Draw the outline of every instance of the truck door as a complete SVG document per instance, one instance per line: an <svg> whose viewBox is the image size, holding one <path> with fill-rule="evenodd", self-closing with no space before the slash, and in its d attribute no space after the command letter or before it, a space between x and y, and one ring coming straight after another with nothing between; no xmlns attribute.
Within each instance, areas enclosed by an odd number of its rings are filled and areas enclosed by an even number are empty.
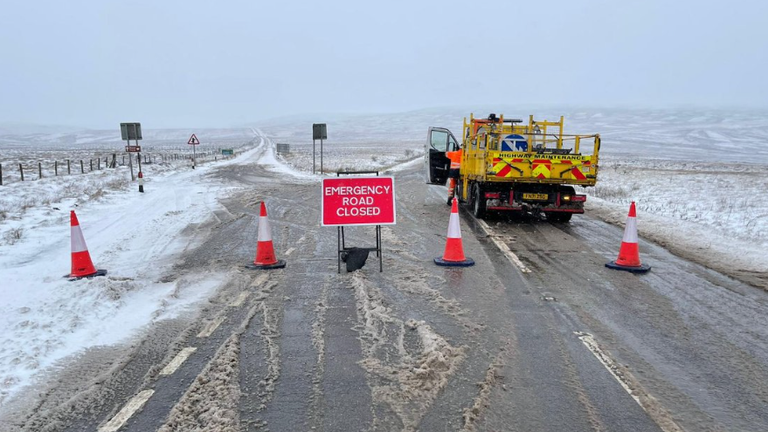
<svg viewBox="0 0 768 432"><path fill-rule="evenodd" d="M448 177L448 172L450 164L450 160L446 157L445 153L449 151L456 151L459 147L458 143L453 135L448 129L436 127L430 127L428 133L428 139L425 148L425 160L426 182L433 184L445 184Z"/></svg>

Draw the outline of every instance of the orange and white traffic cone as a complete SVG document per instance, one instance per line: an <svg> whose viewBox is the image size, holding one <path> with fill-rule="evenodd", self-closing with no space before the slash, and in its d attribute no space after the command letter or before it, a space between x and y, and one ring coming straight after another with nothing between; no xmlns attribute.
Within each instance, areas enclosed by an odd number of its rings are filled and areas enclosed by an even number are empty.
<svg viewBox="0 0 768 432"><path fill-rule="evenodd" d="M258 227L258 239L256 256L253 263L246 266L253 269L271 269L284 268L286 265L285 261L277 259L274 250L271 232L270 228L265 204L261 201L260 213Z"/></svg>
<svg viewBox="0 0 768 432"><path fill-rule="evenodd" d="M619 253L618 258L614 261L604 264L608 268L627 271L635 273L644 273L649 271L651 267L647 265L642 264L639 255L637 228L635 201L633 201L630 207L622 242Z"/></svg>
<svg viewBox="0 0 768 432"><path fill-rule="evenodd" d="M96 269L93 264L88 250L75 212L71 211L70 219L71 223L71 273L65 276L71 280L75 280L87 277L102 276L107 275L107 270L100 269Z"/></svg>
<svg viewBox="0 0 768 432"><path fill-rule="evenodd" d="M454 197L452 201L452 206L448 229L446 247L443 257L434 258L434 262L438 265L445 266L450 266L467 267L475 264L473 259L465 257L462 243L459 217L458 210L458 200Z"/></svg>

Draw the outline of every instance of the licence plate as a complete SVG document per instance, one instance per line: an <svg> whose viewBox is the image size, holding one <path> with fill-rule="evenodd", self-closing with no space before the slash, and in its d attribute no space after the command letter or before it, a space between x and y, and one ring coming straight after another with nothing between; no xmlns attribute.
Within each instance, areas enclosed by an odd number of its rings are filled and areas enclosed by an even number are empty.
<svg viewBox="0 0 768 432"><path fill-rule="evenodd" d="M548 200L548 194L532 193L523 193L523 199L526 200Z"/></svg>

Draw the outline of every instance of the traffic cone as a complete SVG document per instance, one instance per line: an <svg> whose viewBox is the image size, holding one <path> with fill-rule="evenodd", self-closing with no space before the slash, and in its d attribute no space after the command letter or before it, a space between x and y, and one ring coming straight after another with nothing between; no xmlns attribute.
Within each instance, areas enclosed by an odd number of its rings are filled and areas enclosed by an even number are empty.
<svg viewBox="0 0 768 432"><path fill-rule="evenodd" d="M635 273L644 273L649 271L651 267L647 265L642 264L639 255L635 202L633 201L630 207L622 242L619 253L618 258L614 261L604 264L608 268L627 271Z"/></svg>
<svg viewBox="0 0 768 432"><path fill-rule="evenodd" d="M446 247L443 257L434 258L434 262L438 265L445 266L450 266L467 267L475 264L474 260L465 257L462 244L458 208L458 200L454 197L452 201L452 206L448 229Z"/></svg>
<svg viewBox="0 0 768 432"><path fill-rule="evenodd" d="M266 206L262 200L261 204L258 228L258 239L256 256L253 263L245 266L252 269L271 269L284 268L287 264L282 260L277 260L274 250L272 238L267 215Z"/></svg>
<svg viewBox="0 0 768 432"><path fill-rule="evenodd" d="M71 273L65 276L71 280L75 280L87 277L102 276L107 275L107 270L100 269L96 269L93 264L88 250L75 212L71 210Z"/></svg>

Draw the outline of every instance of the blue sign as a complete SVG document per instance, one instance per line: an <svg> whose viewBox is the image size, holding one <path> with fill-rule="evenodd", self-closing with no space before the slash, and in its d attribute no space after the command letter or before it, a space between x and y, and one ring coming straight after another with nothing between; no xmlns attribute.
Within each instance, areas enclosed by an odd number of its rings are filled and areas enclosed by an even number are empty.
<svg viewBox="0 0 768 432"><path fill-rule="evenodd" d="M510 152L517 151L528 151L528 144L526 140L523 136L515 134L511 134L506 136L501 143L501 151L506 151Z"/></svg>

